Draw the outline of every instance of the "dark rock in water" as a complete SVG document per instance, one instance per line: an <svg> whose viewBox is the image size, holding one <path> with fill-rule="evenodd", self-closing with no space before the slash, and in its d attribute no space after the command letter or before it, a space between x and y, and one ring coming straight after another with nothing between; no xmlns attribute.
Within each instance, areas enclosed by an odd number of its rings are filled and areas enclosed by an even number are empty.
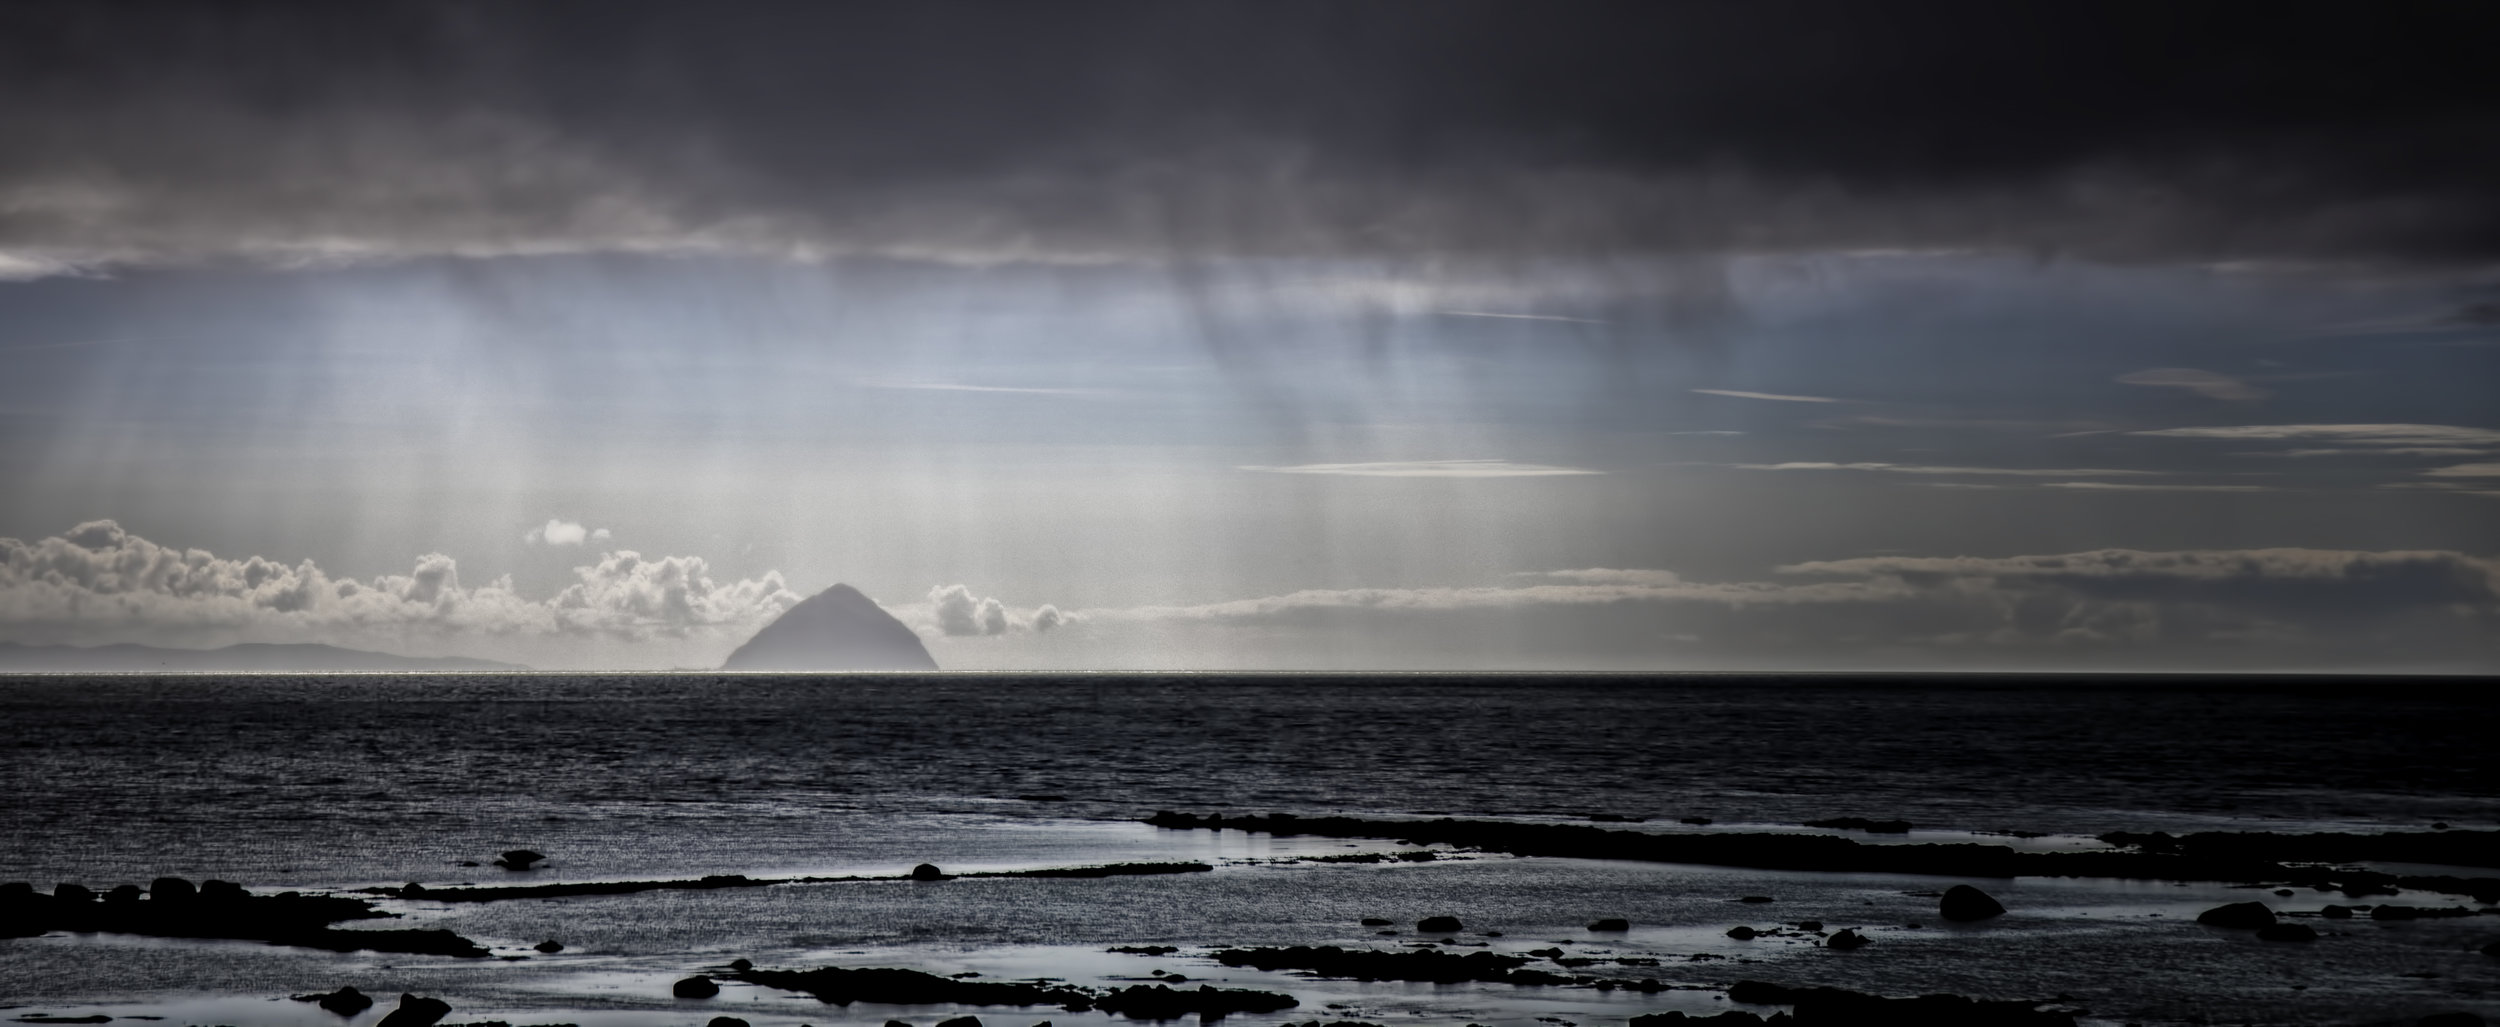
<svg viewBox="0 0 2500 1027"><path fill-rule="evenodd" d="M932 671L940 669L915 632L848 584L837 584L789 609L732 653L721 669L732 671Z"/></svg>
<svg viewBox="0 0 2500 1027"><path fill-rule="evenodd" d="M234 902L249 898L249 893L237 883L221 880L211 879L202 882L198 891L198 897L204 902Z"/></svg>
<svg viewBox="0 0 2500 1027"><path fill-rule="evenodd" d="M1955 885L1944 893L1939 902L1939 913L1946 921L1970 922L1993 918L2007 912L1999 902L1979 889L1968 885Z"/></svg>
<svg viewBox="0 0 2500 1027"><path fill-rule="evenodd" d="M1913 998L1888 998L1833 988L1790 988L1759 981L1743 981L1729 989L1728 998L1735 1003L1793 1006L1793 1020L1775 1016L1764 1023L1845 1024L1985 1025L1989 1027L2075 1027L2072 1013L2040 1010L2036 1000L1978 1000L1952 995L1930 995Z"/></svg>
<svg viewBox="0 0 2500 1027"><path fill-rule="evenodd" d="M1748 941L1759 937L1760 933L1755 929L1745 925L1739 925L1725 932L1726 936L1735 940Z"/></svg>
<svg viewBox="0 0 2500 1027"><path fill-rule="evenodd" d="M1115 953L1149 956L1159 956L1172 954L1179 951L1178 946L1145 945L1147 946L1115 946L1106 950Z"/></svg>
<svg viewBox="0 0 2500 1027"><path fill-rule="evenodd" d="M1690 816L1681 818L1679 822L1684 824L1698 826L1706 826L1714 822L1712 818L1700 816Z"/></svg>
<svg viewBox="0 0 2500 1027"><path fill-rule="evenodd" d="M75 883L63 882L55 885L52 895L57 899L67 902L91 902L96 898L95 893L83 886Z"/></svg>
<svg viewBox="0 0 2500 1027"><path fill-rule="evenodd" d="M2487 1021L2475 1013L2459 1011L2425 1016L2415 1021L2415 1027L2487 1027Z"/></svg>
<svg viewBox="0 0 2500 1027"><path fill-rule="evenodd" d="M1136 1020L1171 1020L1194 1014L1208 1023L1234 1013L1264 1013L1296 1007L1299 1002L1290 995L1243 989L1217 989L1207 985L1196 989L1175 989L1162 985L1137 985L1115 991L1096 999L1094 1004L1097 1009Z"/></svg>
<svg viewBox="0 0 2500 1027"><path fill-rule="evenodd" d="M698 975L675 982L672 986L672 995L681 998L710 998L719 994L719 987L710 977Z"/></svg>
<svg viewBox="0 0 2500 1027"><path fill-rule="evenodd" d="M1077 1012L1092 1008L1093 995L1083 990L1065 986L959 980L907 969L828 967L804 971L754 969L737 975L737 979L772 988L807 993L824 1002L838 1004L861 1002L914 1005L938 1004L1015 1006L1052 1005Z"/></svg>
<svg viewBox="0 0 2500 1027"><path fill-rule="evenodd" d="M1776 901L1773 897L1757 895L1750 895L1741 897L1736 901L1749 904L1764 904L1771 903Z"/></svg>
<svg viewBox="0 0 2500 1027"><path fill-rule="evenodd" d="M751 1027L750 1022L741 1018L726 1016L718 1016L707 1021L706 1027Z"/></svg>
<svg viewBox="0 0 2500 1027"><path fill-rule="evenodd" d="M2257 902L2242 902L2229 904L2208 910L2198 916L2197 922L2209 926L2236 929L2255 929L2273 925L2277 922L2276 917L2269 907Z"/></svg>
<svg viewBox="0 0 2500 1027"><path fill-rule="evenodd" d="M1587 925L1587 930L1595 932L1624 932L1630 930L1630 924L1628 920L1623 918L1604 918L1592 922Z"/></svg>
<svg viewBox="0 0 2500 1027"><path fill-rule="evenodd" d="M908 1022L899 1020L889 1019L882 1027L915 1027Z"/></svg>
<svg viewBox="0 0 2500 1027"><path fill-rule="evenodd" d="M563 952L566 946L555 940L549 939L541 942L534 946L535 950L542 953L551 954Z"/></svg>
<svg viewBox="0 0 2500 1027"><path fill-rule="evenodd" d="M526 871L532 869L534 865L547 859L545 855L529 850L522 849L505 851L492 865L515 871Z"/></svg>
<svg viewBox="0 0 2500 1027"><path fill-rule="evenodd" d="M449 1004L441 1000L403 993L396 1008L377 1023L374 1027L430 1027L448 1014L451 1008Z"/></svg>
<svg viewBox="0 0 2500 1027"><path fill-rule="evenodd" d="M1392 925L1393 921L1383 918L1366 917L1359 921L1362 926L1373 927L1379 927Z"/></svg>
<svg viewBox="0 0 2500 1027"><path fill-rule="evenodd" d="M99 1024L111 1022L114 1017L104 1014L93 1014L75 1017L32 1014L15 1018L15 1022L35 1024Z"/></svg>
<svg viewBox="0 0 2500 1027"><path fill-rule="evenodd" d="M1710 1016L1694 1016L1678 1011L1634 1016L1629 1021L1629 1027L1684 1027L1688 1025L1706 1025L1710 1027L1752 1027L1766 1023L1760 1015L1738 1011L1729 1011ZM1787 1022L1787 1018L1782 1016L1781 1023Z"/></svg>
<svg viewBox="0 0 2500 1027"><path fill-rule="evenodd" d="M923 863L914 867L908 875L910 879L917 881L935 881L947 879L940 868L933 864Z"/></svg>
<svg viewBox="0 0 2500 1027"><path fill-rule="evenodd" d="M1416 925L1417 932L1429 934L1458 932L1464 929L1462 923L1458 918L1451 916L1435 916L1419 920Z"/></svg>
<svg viewBox="0 0 2500 1027"><path fill-rule="evenodd" d="M2496 958L2500 958L2500 941L2496 941L2485 945L2480 950L2483 955Z"/></svg>
<svg viewBox="0 0 2500 1027"><path fill-rule="evenodd" d="M1853 950L1871 944L1871 940L1852 929L1842 929L1829 937L1824 943L1826 947L1841 950Z"/></svg>
<svg viewBox="0 0 2500 1027"><path fill-rule="evenodd" d="M338 921L389 917L364 900L288 892L266 897L252 896L239 887L221 886L203 894L177 878L156 880L157 896L143 900L136 885L117 886L100 902L34 894L31 888L0 894L0 937L33 937L52 931L121 933L156 937L249 940L338 951L370 951L484 957L491 953L448 930L339 930L329 927ZM73 897L86 891L72 884L64 891Z"/></svg>
<svg viewBox="0 0 2500 1027"><path fill-rule="evenodd" d="M1879 820L1856 817L1841 817L1818 820L1805 821L1803 826L1828 829L1856 830L1880 834L1906 834L1914 827L1909 821L1895 819Z"/></svg>
<svg viewBox="0 0 2500 1027"><path fill-rule="evenodd" d="M136 903L144 893L138 886L129 884L115 886L104 894L104 901L108 903Z"/></svg>
<svg viewBox="0 0 2500 1027"><path fill-rule="evenodd" d="M2308 942L2317 940L2319 936L2315 930L2307 925L2292 923L2278 923L2257 929L2256 936L2259 940L2281 942Z"/></svg>
<svg viewBox="0 0 2500 1027"><path fill-rule="evenodd" d="M2279 897L2292 897L2297 894L2292 888L2274 889L2273 894Z"/></svg>
<svg viewBox="0 0 2500 1027"><path fill-rule="evenodd" d="M1479 950L1461 955L1435 949L1391 951L1296 946L1281 948L1226 949L1210 954L1218 962L1227 966L1245 966L1272 972L1282 970L1306 970L1322 976L1369 981L1395 980L1449 984L1471 981L1529 984L1551 983L1551 976L1519 969L1530 960L1526 957Z"/></svg>
<svg viewBox="0 0 2500 1027"><path fill-rule="evenodd" d="M2371 909L2371 920L2403 920L2476 916L2474 911L2465 907L2419 907L2383 904Z"/></svg>
<svg viewBox="0 0 2500 1027"><path fill-rule="evenodd" d="M293 1000L317 1003L322 1008L337 1015L351 1017L370 1008L375 1001L352 986L345 986L331 993L290 996Z"/></svg>
<svg viewBox="0 0 2500 1027"><path fill-rule="evenodd" d="M742 973L753 968L754 963L744 958L732 960L728 965L731 970Z"/></svg>
<svg viewBox="0 0 2500 1027"><path fill-rule="evenodd" d="M2334 904L2330 904L2323 907L2320 912L2321 916L2332 919L2349 919L2353 917L2354 911L2352 907Z"/></svg>
<svg viewBox="0 0 2500 1027"><path fill-rule="evenodd" d="M982 1022L975 1016L966 1015L942 1020L937 1023L936 1027L983 1027Z"/></svg>
<svg viewBox="0 0 2500 1027"><path fill-rule="evenodd" d="M151 882L148 890L151 900L159 902L179 902L191 900L197 896L197 889L190 881L177 877L160 877Z"/></svg>

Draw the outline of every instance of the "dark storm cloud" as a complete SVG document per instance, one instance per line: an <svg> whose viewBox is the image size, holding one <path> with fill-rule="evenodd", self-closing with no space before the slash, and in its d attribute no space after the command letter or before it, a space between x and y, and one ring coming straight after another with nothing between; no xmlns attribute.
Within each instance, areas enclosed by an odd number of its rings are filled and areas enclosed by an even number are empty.
<svg viewBox="0 0 2500 1027"><path fill-rule="evenodd" d="M1180 253L1536 255L1810 247L1989 246L2141 258L2480 259L2500 251L2500 103L2482 51L2500 17L2489 4L2224 5L1916 3L1585 4L1472 3L602 4L17 4L0 11L1 273L68 262L241 254L287 259L602 249L897 253L973 259L1130 257Z"/></svg>

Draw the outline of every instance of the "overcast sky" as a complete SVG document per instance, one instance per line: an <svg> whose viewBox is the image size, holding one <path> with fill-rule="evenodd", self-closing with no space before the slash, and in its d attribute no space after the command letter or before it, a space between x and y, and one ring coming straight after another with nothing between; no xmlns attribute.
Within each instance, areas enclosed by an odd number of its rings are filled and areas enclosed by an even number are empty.
<svg viewBox="0 0 2500 1027"><path fill-rule="evenodd" d="M201 646L273 640L572 667L707 667L800 596L849 581L918 628L947 668L2500 670L2500 189L2500 81L2485 70L2500 12L2478 3L2295 5L2252 19L2222 5L1929 3L153 4L0 3L0 642Z"/></svg>

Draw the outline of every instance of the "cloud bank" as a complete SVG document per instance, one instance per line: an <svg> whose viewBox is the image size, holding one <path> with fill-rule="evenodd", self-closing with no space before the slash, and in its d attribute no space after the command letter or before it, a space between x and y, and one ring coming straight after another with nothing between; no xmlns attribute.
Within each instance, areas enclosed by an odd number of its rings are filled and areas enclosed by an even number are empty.
<svg viewBox="0 0 2500 1027"><path fill-rule="evenodd" d="M420 556L409 573L362 579L333 576L307 559L291 565L256 556L238 559L157 544L106 520L83 523L64 535L26 541L0 537L0 633L32 641L133 641L162 644L245 640L417 645L438 650L481 638L634 641L742 634L799 602L777 573L729 582L714 579L705 560L691 556L645 557L633 551L610 551L572 572L576 580L549 598L533 600L516 592L508 576L475 585L463 583L456 560L440 553Z"/></svg>

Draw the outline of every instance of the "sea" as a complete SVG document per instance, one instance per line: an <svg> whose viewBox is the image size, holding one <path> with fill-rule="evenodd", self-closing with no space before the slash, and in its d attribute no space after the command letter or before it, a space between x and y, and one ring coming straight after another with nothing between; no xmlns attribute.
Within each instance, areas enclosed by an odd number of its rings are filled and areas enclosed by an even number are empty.
<svg viewBox="0 0 2500 1027"><path fill-rule="evenodd" d="M766 968L898 967L985 980L1055 979L1095 987L1170 980L1288 992L1301 1006L1230 1022L1615 1027L1643 1013L1777 1012L1728 1000L1735 981L2056 1001L2088 1024L2404 1024L2447 1011L2500 1019L2500 917L2324 922L2318 943L2285 946L2195 924L2199 910L2254 897L2302 911L2336 896L2272 897L2222 883L1821 874L1455 851L1368 863L1317 858L1410 851L1398 842L1149 827L1155 811L1506 819L1650 831L1832 833L1867 843L1976 842L2034 849L2093 849L2107 831L2385 832L2500 828L2500 683L2487 680L2097 676L972 674L968 675L34 675L0 679L0 880L106 888L166 876L234 881L257 893L703 877L896 877L925 862L951 873L1157 861L1203 861L1213 871L1146 877L843 881L458 904L386 897L387 927L446 927L494 949L494 959L326 952L255 943L64 933L0 941L0 1019L99 1016L174 1024L367 1025L405 991L451 1002L450 1022L655 1027L738 1017L758 1026L930 1023L970 1014L993 1026L1117 1024L1109 1014L1033 1008L825 1004L805 995L730 982L712 999L673 998L671 983L743 959ZM1413 921L1446 914L1465 922L1464 951L1562 950L1657 990L1348 981L1220 966L1206 953L1234 945L1416 946ZM1933 893L1958 882L1980 885L2011 911L1977 926L1938 923ZM1740 942L1727 930L1809 921L1861 930L1874 944L1838 952L1797 931ZM383 1000L352 1018L289 999L346 985ZM1835 816L1909 820L1906 835L1801 826ZM527 873L491 866L497 852L528 848L548 859ZM1629 932L1590 932L1588 922L1625 917Z"/></svg>

